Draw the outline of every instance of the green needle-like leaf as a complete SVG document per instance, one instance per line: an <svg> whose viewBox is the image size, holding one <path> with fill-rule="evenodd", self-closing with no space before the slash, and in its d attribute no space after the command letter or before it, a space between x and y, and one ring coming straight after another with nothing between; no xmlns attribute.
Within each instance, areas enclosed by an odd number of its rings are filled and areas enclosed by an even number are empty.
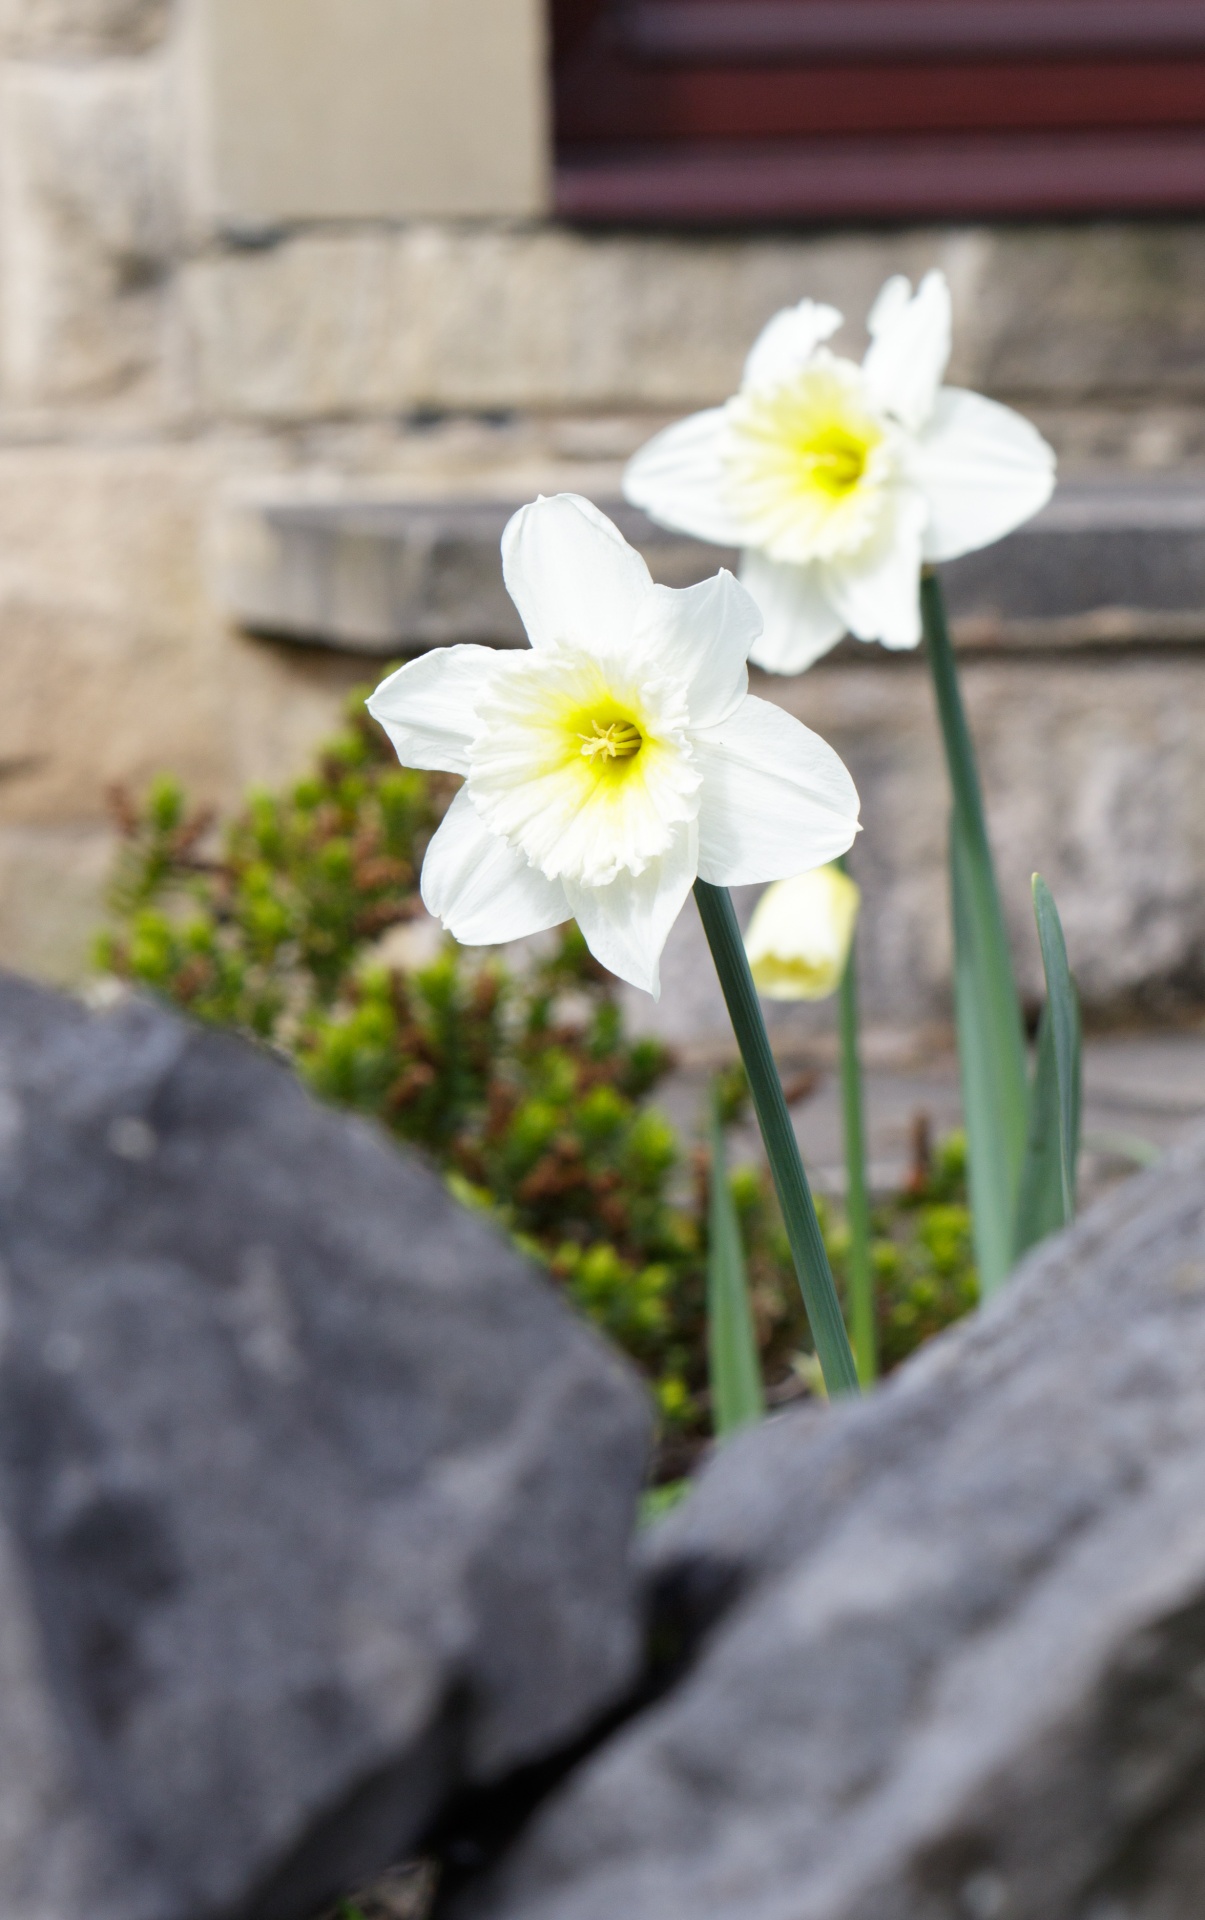
<svg viewBox="0 0 1205 1920"><path fill-rule="evenodd" d="M726 1169L725 1147L718 1092L713 1090L710 1136L711 1156L708 1268L708 1349L714 1434L720 1439L763 1418L765 1409L762 1381L739 1222Z"/></svg>
<svg viewBox="0 0 1205 1920"><path fill-rule="evenodd" d="M1047 1007L1057 1085L1058 1113L1058 1148L1064 1220L1068 1223L1074 1218L1082 1103L1082 1052L1081 1019L1077 992L1070 972L1063 929L1051 891L1040 875L1035 874L1032 881L1035 914L1047 987Z"/></svg>
<svg viewBox="0 0 1205 1920"><path fill-rule="evenodd" d="M1028 1126L1028 1105L1024 1029L987 833L974 750L965 715L937 577L928 574L922 581L922 612L952 791L950 854L954 941L955 997L975 1245L982 1292L987 1296L1002 1285L1014 1265L1016 1208Z"/></svg>

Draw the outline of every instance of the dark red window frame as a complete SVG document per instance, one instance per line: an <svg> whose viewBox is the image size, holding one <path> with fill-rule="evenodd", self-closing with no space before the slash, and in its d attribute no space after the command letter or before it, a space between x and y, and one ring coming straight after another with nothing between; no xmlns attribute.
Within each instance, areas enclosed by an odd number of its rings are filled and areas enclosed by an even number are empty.
<svg viewBox="0 0 1205 1920"><path fill-rule="evenodd" d="M553 0L558 211L574 220L611 222L723 222L1058 215L1205 209L1205 0Z"/></svg>

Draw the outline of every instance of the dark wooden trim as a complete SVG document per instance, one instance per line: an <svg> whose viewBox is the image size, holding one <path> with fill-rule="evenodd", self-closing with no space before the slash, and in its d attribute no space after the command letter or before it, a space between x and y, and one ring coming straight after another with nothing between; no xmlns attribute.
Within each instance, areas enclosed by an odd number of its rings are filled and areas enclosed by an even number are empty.
<svg viewBox="0 0 1205 1920"><path fill-rule="evenodd" d="M559 210L569 218L600 221L719 223L1205 210L1205 0L553 0L557 33L556 103Z"/></svg>
<svg viewBox="0 0 1205 1920"><path fill-rule="evenodd" d="M1100 58L1205 52L1205 7L1200 0L627 0L616 15L622 52L641 61L759 63L783 60L839 62L913 60Z"/></svg>
<svg viewBox="0 0 1205 1920"><path fill-rule="evenodd" d="M558 66L573 55L595 30L604 13L606 0L550 0L551 43L554 66Z"/></svg>
<svg viewBox="0 0 1205 1920"><path fill-rule="evenodd" d="M784 138L1009 132L1094 131L1205 126L1205 57L1176 61L947 65L828 67L642 69L618 76L600 61L593 72L583 67L564 77L559 92L559 146L567 160L575 147L730 139L753 142Z"/></svg>
<svg viewBox="0 0 1205 1920"><path fill-rule="evenodd" d="M615 224L692 224L805 223L839 220L1035 216L1205 210L1205 128L1186 132L849 139L617 149L563 157L557 171L556 212L570 221Z"/></svg>

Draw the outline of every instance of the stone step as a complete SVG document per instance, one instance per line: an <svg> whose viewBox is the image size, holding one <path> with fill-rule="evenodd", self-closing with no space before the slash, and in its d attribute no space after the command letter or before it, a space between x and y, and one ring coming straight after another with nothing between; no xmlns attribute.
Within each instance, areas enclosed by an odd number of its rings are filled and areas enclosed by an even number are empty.
<svg viewBox="0 0 1205 1920"><path fill-rule="evenodd" d="M355 488L317 499L294 485L258 491L227 503L213 544L211 585L218 601L236 624L251 632L320 647L386 657L454 643L522 644L522 629L502 583L498 548L515 501L475 498L420 499ZM961 646L991 650L1195 643L1205 640L1205 473L1176 476L1085 475L1063 483L1049 507L1009 539L944 568L956 638ZM737 560L735 554L657 528L640 512L613 497L598 502L646 557L657 580L685 586Z"/></svg>

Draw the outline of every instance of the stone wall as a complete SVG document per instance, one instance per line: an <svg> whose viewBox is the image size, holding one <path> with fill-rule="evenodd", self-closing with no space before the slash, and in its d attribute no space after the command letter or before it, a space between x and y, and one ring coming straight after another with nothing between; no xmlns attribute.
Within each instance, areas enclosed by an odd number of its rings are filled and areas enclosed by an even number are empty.
<svg viewBox="0 0 1205 1920"><path fill-rule="evenodd" d="M290 165L284 147L227 164L236 110L212 36L235 16L213 0L4 0L0 39L0 959L63 978L80 971L110 850L104 790L174 768L202 799L230 805L248 782L282 779L328 726L346 690L376 667L351 655L263 642L238 631L220 609L208 556L225 500L279 477L314 491L369 483L414 497L473 495L518 500L563 484L613 496L622 459L661 420L729 391L752 334L776 308L809 292L837 301L857 324L886 272L943 265L954 287L958 335L954 377L1016 401L1053 436L1070 468L1110 464L1175 469L1205 456L1205 233L1191 223L696 237L573 232L543 218L542 128L531 82L540 46L536 0L514 0L516 62L501 90L527 143L491 210L476 187L475 218L434 218L431 185L403 167L352 177L337 205L251 165ZM1118 753L1101 764L1088 753L1103 682L1067 662L1046 722L1077 745L1058 773L1026 721L1026 670L981 670L973 689L1008 864L1026 868L1035 834L1044 848L1087 810L1097 834L1081 909L1108 998L1114 917L1142 928L1165 974L1182 974L1200 936L1185 917L1205 878L1205 848L1189 833L1166 858L1146 766L1175 791L1192 791L1196 655L1171 695L1160 669L1115 661L1108 671L1134 679ZM926 864L909 884L931 933L897 957L885 929L883 1016L933 1009L943 991L939 799L928 732L907 753L893 745L898 671L887 662L817 675L815 700L837 745L892 772L891 860L912 858L903 822L915 814ZM318 143L353 139L355 74L330 72L317 35L308 74L301 35L271 123L294 137L306 87L332 90ZM354 0L416 34L441 18L473 46L473 0L440 13L413 0ZM273 0L239 0L243 31L280 17ZM1109 862L1111 807L1126 827L1125 860Z"/></svg>

